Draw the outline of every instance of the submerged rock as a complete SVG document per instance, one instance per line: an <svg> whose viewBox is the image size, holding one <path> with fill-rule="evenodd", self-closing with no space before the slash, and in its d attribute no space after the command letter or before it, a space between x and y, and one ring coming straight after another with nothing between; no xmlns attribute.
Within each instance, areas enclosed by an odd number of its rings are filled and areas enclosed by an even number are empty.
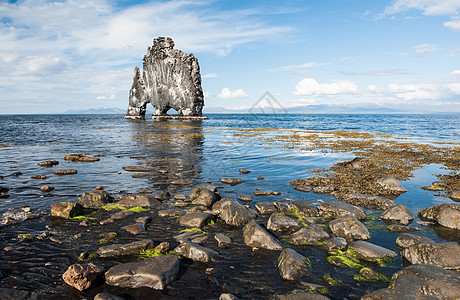
<svg viewBox="0 0 460 300"><path fill-rule="evenodd" d="M95 157L91 157L81 154L72 154L64 157L64 160L75 162L95 162L100 160L99 158Z"/></svg>
<svg viewBox="0 0 460 300"><path fill-rule="evenodd" d="M423 209L419 213L419 217L423 220L435 221L442 226L454 229L460 230L460 204L442 204Z"/></svg>
<svg viewBox="0 0 460 300"><path fill-rule="evenodd" d="M124 263L117 265L109 269L105 274L107 284L114 286L133 288L147 287L159 290L163 290L166 286L168 284L177 278L180 262L178 256L169 255L164 256L158 256L149 258L142 262Z"/></svg>
<svg viewBox="0 0 460 300"><path fill-rule="evenodd" d="M440 299L453 300L457 299L460 294L460 273L454 271L446 270L442 268L426 264L417 264L405 268L393 274L390 287L378 290L361 298L363 300L409 300L416 299L427 300Z"/></svg>
<svg viewBox="0 0 460 300"><path fill-rule="evenodd" d="M144 119L148 102L154 107L156 116L166 115L169 109L173 108L182 116L201 116L204 104L200 70L198 61L193 54L184 54L181 50L173 49L175 44L171 38L160 37L154 39L152 47L148 47L147 53L144 57L142 77L138 67L134 69L133 83L130 91L129 104L127 111L126 118L139 119Z"/></svg>
<svg viewBox="0 0 460 300"><path fill-rule="evenodd" d="M412 264L430 264L438 266L447 269L460 270L460 244L457 242L448 242L444 243L415 243L403 249L402 254L403 257Z"/></svg>
<svg viewBox="0 0 460 300"><path fill-rule="evenodd" d="M355 217L348 215L331 221L329 224L330 229L335 236L351 239L360 240L366 240L370 238L370 234L367 228L359 221Z"/></svg>
<svg viewBox="0 0 460 300"><path fill-rule="evenodd" d="M381 219L390 221L394 221L399 223L405 225L409 224L414 218L406 206L400 204L395 206L394 206L387 210L383 212L380 216Z"/></svg>
<svg viewBox="0 0 460 300"><path fill-rule="evenodd" d="M243 237L245 244L251 247L263 248L271 250L281 250L282 247L279 241L258 224L256 221L253 220L247 223L243 229Z"/></svg>
<svg viewBox="0 0 460 300"><path fill-rule="evenodd" d="M64 282L80 291L82 291L90 287L92 283L96 281L101 277L105 270L91 263L87 264L75 264L69 267L66 272L62 276Z"/></svg>
<svg viewBox="0 0 460 300"><path fill-rule="evenodd" d="M280 275L283 279L288 280L299 280L303 276L307 275L311 275L309 268L311 267L308 259L300 254L294 250L290 248L286 248L282 250L280 255L278 259L278 267Z"/></svg>

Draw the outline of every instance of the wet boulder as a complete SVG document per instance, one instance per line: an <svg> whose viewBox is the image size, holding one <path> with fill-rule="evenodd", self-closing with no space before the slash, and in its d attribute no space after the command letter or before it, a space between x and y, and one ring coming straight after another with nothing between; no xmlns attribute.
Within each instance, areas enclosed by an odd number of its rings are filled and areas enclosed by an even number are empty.
<svg viewBox="0 0 460 300"><path fill-rule="evenodd" d="M122 167L122 169L128 172L149 172L153 171L149 168L138 166L124 166L126 167Z"/></svg>
<svg viewBox="0 0 460 300"><path fill-rule="evenodd" d="M134 234L132 235L137 235L144 231L145 231L145 225L142 223L135 223L137 224L133 224L121 227L120 229L127 231L129 233Z"/></svg>
<svg viewBox="0 0 460 300"><path fill-rule="evenodd" d="M210 213L198 212L194 212L185 215L180 218L179 222L182 226L200 228L203 226L207 225L212 219L213 215Z"/></svg>
<svg viewBox="0 0 460 300"><path fill-rule="evenodd" d="M214 235L215 240L218 242L218 246L220 247L224 247L229 245L232 244L232 239L228 236L222 233L218 233Z"/></svg>
<svg viewBox="0 0 460 300"><path fill-rule="evenodd" d="M419 264L409 266L393 274L390 287L378 290L361 298L363 300L410 300L414 299L427 300L441 299L452 300L458 299L458 295L460 295L460 273L427 264Z"/></svg>
<svg viewBox="0 0 460 300"><path fill-rule="evenodd" d="M164 256L158 256L149 258L142 262L124 263L116 265L108 270L105 274L106 281L108 285L130 288L135 288L146 287L159 290L163 290L166 286L168 284L177 278L180 262L178 257L173 255L166 255Z"/></svg>
<svg viewBox="0 0 460 300"><path fill-rule="evenodd" d="M415 244L424 243L434 243L436 242L426 237L411 234L405 233L402 234L400 234L396 240L396 244L400 247L403 248L407 248Z"/></svg>
<svg viewBox="0 0 460 300"><path fill-rule="evenodd" d="M208 262L212 260L218 256L219 254L217 251L207 248L195 243L188 241L181 244L173 250L175 251L175 252L195 261L206 262Z"/></svg>
<svg viewBox="0 0 460 300"><path fill-rule="evenodd" d="M82 291L88 288L96 281L102 276L105 270L102 268L90 263L87 264L75 264L69 267L66 272L62 276L64 282L80 291Z"/></svg>
<svg viewBox="0 0 460 300"><path fill-rule="evenodd" d="M217 199L217 197L215 193L206 187L201 186L203 187L198 187L192 190L191 195L190 193L189 197L192 202L192 204L197 205L206 206L204 207L210 208L212 205Z"/></svg>
<svg viewBox="0 0 460 300"><path fill-rule="evenodd" d="M220 214L220 218L225 222L230 225L239 226L243 225L247 223L252 219L256 217L255 212L236 202L232 202L223 209Z"/></svg>
<svg viewBox="0 0 460 300"><path fill-rule="evenodd" d="M107 292L97 293L93 300L124 300L126 299L119 296L112 294L111 294Z"/></svg>
<svg viewBox="0 0 460 300"><path fill-rule="evenodd" d="M320 215L327 217L336 218L342 217L348 215L353 215L356 219L361 220L366 220L366 215L364 210L358 207L347 203L339 202L326 202L321 204L318 208Z"/></svg>
<svg viewBox="0 0 460 300"><path fill-rule="evenodd" d="M442 204L423 209L419 213L419 217L424 220L434 221L443 226L448 228L460 230L460 204Z"/></svg>
<svg viewBox="0 0 460 300"><path fill-rule="evenodd" d="M268 220L267 225L267 229L275 231L286 231L295 230L299 229L302 225L300 221L291 217L278 213L273 213Z"/></svg>
<svg viewBox="0 0 460 300"><path fill-rule="evenodd" d="M211 209L211 210L214 215L218 215L223 212L222 211L233 203L234 203L234 201L229 199L230 198L224 198L214 203Z"/></svg>
<svg viewBox="0 0 460 300"><path fill-rule="evenodd" d="M254 199L252 198L254 197L245 195L241 195L236 198L239 200L245 202L250 202Z"/></svg>
<svg viewBox="0 0 460 300"><path fill-rule="evenodd" d="M278 259L278 267L280 275L283 279L288 280L299 280L303 276L307 275L311 275L310 268L311 268L309 260L294 250L290 248L286 248L282 250L280 255Z"/></svg>
<svg viewBox="0 0 460 300"><path fill-rule="evenodd" d="M360 240L366 240L370 238L370 234L367 228L359 221L352 215L347 215L334 220L333 220L328 224L332 232L335 236L341 237L349 239Z"/></svg>
<svg viewBox="0 0 460 300"><path fill-rule="evenodd" d="M109 195L109 193L103 190L94 190L90 192L84 193L78 198L77 203L81 205L82 207L87 208L94 209L98 209L110 202L113 198Z"/></svg>
<svg viewBox="0 0 460 300"><path fill-rule="evenodd" d="M113 244L100 247L95 253L100 257L114 257L127 255L131 255L137 253L142 250L148 249L153 247L153 242L148 239L144 239L125 244Z"/></svg>
<svg viewBox="0 0 460 300"><path fill-rule="evenodd" d="M268 215L278 211L278 210L273 203L273 202L266 201L262 201L257 203L256 203L255 207L257 211L260 215Z"/></svg>
<svg viewBox="0 0 460 300"><path fill-rule="evenodd" d="M328 300L329 298L325 296L320 294L312 293L310 291L298 290L294 290L284 295L274 295L273 298L275 300Z"/></svg>
<svg viewBox="0 0 460 300"><path fill-rule="evenodd" d="M131 208L139 206L144 207L154 207L156 208L161 207L161 202L159 201L154 197L149 195L143 194L127 194L129 195L122 196L118 202L115 203L118 205L127 208Z"/></svg>
<svg viewBox="0 0 460 300"><path fill-rule="evenodd" d="M64 218L67 219L77 216L82 214L84 209L80 204L71 202L60 202L62 203L52 204L51 207L51 216Z"/></svg>
<svg viewBox="0 0 460 300"><path fill-rule="evenodd" d="M455 201L460 202L460 190L452 190L454 191L450 191L447 196L448 197L452 200Z"/></svg>
<svg viewBox="0 0 460 300"><path fill-rule="evenodd" d="M406 190L393 176L386 174L381 173L377 173L374 177L375 177L375 183L384 189L385 192L391 194L399 194L407 192L407 188Z"/></svg>
<svg viewBox="0 0 460 300"><path fill-rule="evenodd" d="M206 234L200 230L192 230L190 231L186 231L182 232L174 237L175 240L180 243L184 243L188 241L190 241L194 243L201 243L205 241L209 238L207 234Z"/></svg>
<svg viewBox="0 0 460 300"><path fill-rule="evenodd" d="M46 185L44 185L40 187L40 191L45 192L49 192L55 189L54 188L53 186Z"/></svg>
<svg viewBox="0 0 460 300"><path fill-rule="evenodd" d="M447 269L460 270L460 244L457 242L447 242L443 243L417 243L403 249L402 255L406 260L412 264L430 264L438 266Z"/></svg>
<svg viewBox="0 0 460 300"><path fill-rule="evenodd" d="M255 196L276 196L281 195L281 192L279 191L262 191L257 190L253 191L253 193Z"/></svg>
<svg viewBox="0 0 460 300"><path fill-rule="evenodd" d="M347 246L347 240L343 238L339 237L335 237L328 239L326 242L326 248L328 253L336 252L338 250L344 250Z"/></svg>
<svg viewBox="0 0 460 300"><path fill-rule="evenodd" d="M410 223L414 218L406 206L405 206L401 204L394 206L383 212L380 216L381 219L393 222L397 222L401 224L406 225Z"/></svg>
<svg viewBox="0 0 460 300"><path fill-rule="evenodd" d="M311 217L318 216L318 209L313 203L306 201L294 201L289 204L289 208L299 216L302 217Z"/></svg>
<svg viewBox="0 0 460 300"><path fill-rule="evenodd" d="M46 167L52 167L59 164L59 162L55 160L50 160L48 161L42 161L38 163L39 166Z"/></svg>
<svg viewBox="0 0 460 300"><path fill-rule="evenodd" d="M62 176L69 175L77 174L79 172L75 169L60 169L62 170L57 170L53 173L56 175Z"/></svg>
<svg viewBox="0 0 460 300"><path fill-rule="evenodd" d="M184 215L185 215L185 211L183 209L173 208L171 209L159 210L158 212L158 216L163 217L180 217Z"/></svg>
<svg viewBox="0 0 460 300"><path fill-rule="evenodd" d="M377 262L385 261L392 258L397 256L397 253L389 249L364 241L356 241L350 244L348 249L358 258L364 260L372 262Z"/></svg>
<svg viewBox="0 0 460 300"><path fill-rule="evenodd" d="M290 242L295 245L305 245L314 244L323 240L330 238L329 234L324 230L317 225L315 224L311 224L307 226L292 234L290 238Z"/></svg>
<svg viewBox="0 0 460 300"><path fill-rule="evenodd" d="M240 178L223 178L219 180L221 181L219 182L226 184L228 184L232 186L242 183L244 181Z"/></svg>
<svg viewBox="0 0 460 300"><path fill-rule="evenodd" d="M351 194L344 195L342 201L354 205L362 207L369 209L378 210L386 210L396 205L394 201L384 197L380 196L372 195L368 195L357 193L349 193Z"/></svg>
<svg viewBox="0 0 460 300"><path fill-rule="evenodd" d="M257 223L256 221L252 220L245 225L243 229L243 237L245 244L251 247L263 248L271 250L282 250L282 246L278 240L274 237L266 230Z"/></svg>

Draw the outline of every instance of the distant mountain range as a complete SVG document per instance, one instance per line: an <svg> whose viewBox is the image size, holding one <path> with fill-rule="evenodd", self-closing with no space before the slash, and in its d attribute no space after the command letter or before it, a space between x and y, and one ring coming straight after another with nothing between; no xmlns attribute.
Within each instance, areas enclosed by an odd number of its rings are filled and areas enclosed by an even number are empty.
<svg viewBox="0 0 460 300"><path fill-rule="evenodd" d="M63 114L125 114L127 110L115 107L105 107L103 108L93 108L81 110L68 110Z"/></svg>
<svg viewBox="0 0 460 300"><path fill-rule="evenodd" d="M265 108L237 109L232 109L221 107L211 107L205 106L203 110L203 114L249 114L254 113L281 114L285 113L294 114L366 114L387 114L410 113L445 113L442 111L435 111L427 107L405 107L403 106L394 108L390 107L381 106L373 104L349 105L308 105L295 107L270 109ZM102 108L93 108L81 110L68 110L63 114L126 114L126 110L116 107L106 107ZM152 107L148 107L146 114L149 116L154 112ZM174 114L177 112L171 113L169 114Z"/></svg>

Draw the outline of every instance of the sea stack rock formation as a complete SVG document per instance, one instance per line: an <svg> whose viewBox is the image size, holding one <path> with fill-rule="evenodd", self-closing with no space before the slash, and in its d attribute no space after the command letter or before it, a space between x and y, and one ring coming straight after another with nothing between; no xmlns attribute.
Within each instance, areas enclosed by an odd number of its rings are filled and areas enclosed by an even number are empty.
<svg viewBox="0 0 460 300"><path fill-rule="evenodd" d="M145 119L146 107L149 102L154 107L155 111L153 118L172 118L205 119L202 115L202 111L204 104L204 98L201 83L201 79L200 70L197 58L192 54L185 54L181 51L174 48L174 43L171 38L159 37L154 39L152 47L148 47L147 53L144 57L142 74L137 66L134 71L133 82L130 92L129 103L125 119ZM167 116L167 111L172 108L179 112L179 116Z"/></svg>

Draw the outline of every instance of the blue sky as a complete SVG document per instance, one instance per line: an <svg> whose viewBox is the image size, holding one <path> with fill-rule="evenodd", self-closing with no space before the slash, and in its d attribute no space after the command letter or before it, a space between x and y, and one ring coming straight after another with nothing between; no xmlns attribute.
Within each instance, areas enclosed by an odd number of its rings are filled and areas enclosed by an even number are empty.
<svg viewBox="0 0 460 300"><path fill-rule="evenodd" d="M173 38L178 49L194 53L199 60L202 73L206 107L219 107L244 110L251 108L265 92L269 91L286 109L310 105L329 105L349 107L375 107L417 112L460 112L460 0L394 0L250 1L165 1L66 0L62 1L28 0L24 1L0 1L0 113L57 113L72 109L108 107L126 108L134 67L142 65L142 59L155 36L167 36Z"/></svg>

